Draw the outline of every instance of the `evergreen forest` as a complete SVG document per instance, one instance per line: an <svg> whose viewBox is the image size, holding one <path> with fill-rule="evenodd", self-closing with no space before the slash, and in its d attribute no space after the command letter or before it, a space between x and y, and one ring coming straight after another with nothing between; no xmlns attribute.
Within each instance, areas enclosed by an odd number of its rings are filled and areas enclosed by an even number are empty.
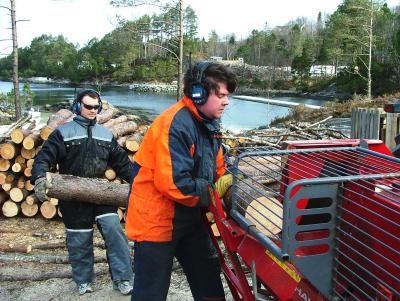
<svg viewBox="0 0 400 301"><path fill-rule="evenodd" d="M242 84L261 89L288 89L295 88L300 91L318 90L333 83L342 91L363 94L382 95L400 90L400 7L387 7L384 1L370 0L344 0L330 16L320 13L313 20L299 18L281 26L271 28L266 21L264 28L252 30L249 36L240 39L233 33L221 36L215 31L210 32L207 38L199 38L197 30L198 24L196 13L190 6L184 7L183 22L183 65L187 69L190 53L193 60L215 57L237 62L239 58L242 65L265 66L270 79L240 77ZM63 36L42 35L34 38L29 46L18 49L19 73L20 78L37 77L47 77L56 80L65 80L75 83L86 82L107 83L156 82L170 83L177 80L177 64L179 48L178 38L179 24L176 4L161 7L158 13L140 16L134 20L120 20L115 29L100 39L93 38L84 45L74 45ZM0 78L5 79L12 79L12 55L0 59ZM324 66L318 76L312 76L312 66ZM126 4L130 1L111 1L115 5ZM287 71L283 77L282 70Z"/></svg>

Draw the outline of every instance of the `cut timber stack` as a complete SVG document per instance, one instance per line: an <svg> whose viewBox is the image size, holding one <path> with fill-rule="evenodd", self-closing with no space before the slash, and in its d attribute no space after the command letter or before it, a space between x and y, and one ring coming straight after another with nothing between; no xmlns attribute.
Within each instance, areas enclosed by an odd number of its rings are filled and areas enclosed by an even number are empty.
<svg viewBox="0 0 400 301"><path fill-rule="evenodd" d="M29 180L31 173L34 160L41 148L42 143L47 140L52 131L59 126L72 120L75 115L70 110L62 109L50 116L45 126L38 130L32 130L32 127L27 127L23 124L19 127L12 130L7 138L0 145L0 214L6 217L13 217L19 215L27 217L31 217L40 216L46 219L50 219L61 216L58 205L58 199L54 198L42 203L37 199L34 193L34 186ZM139 146L148 127L137 124L132 116L122 115L118 109L105 102L103 104L103 111L98 116L98 123L102 124L111 131L121 147L126 150L131 162ZM122 183L113 169L110 166L105 173L104 178L111 182L118 183ZM118 212L120 219L123 219L123 212L120 208ZM71 186L65 188L64 195L72 192L68 191Z"/></svg>
<svg viewBox="0 0 400 301"><path fill-rule="evenodd" d="M21 128L14 128L11 132L8 140L3 141L0 147L0 183L1 187L0 192L0 201L1 211L5 217L13 217L19 214L29 217L35 216L39 211L40 205L34 195L33 186L28 179L31 174L31 170L34 158L42 142L39 131L34 131L20 127Z"/></svg>

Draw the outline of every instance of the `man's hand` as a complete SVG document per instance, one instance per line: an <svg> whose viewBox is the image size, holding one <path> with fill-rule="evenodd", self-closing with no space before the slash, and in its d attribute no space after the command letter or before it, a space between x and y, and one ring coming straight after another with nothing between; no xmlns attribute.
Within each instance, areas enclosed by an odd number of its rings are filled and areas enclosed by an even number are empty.
<svg viewBox="0 0 400 301"><path fill-rule="evenodd" d="M229 188L230 187L231 187L233 182L233 178L232 174L227 174L225 175L220 177L215 183L215 189L220 197L220 198L224 198L223 197Z"/></svg>
<svg viewBox="0 0 400 301"><path fill-rule="evenodd" d="M35 194L39 200L39 201L43 202L48 200L49 198L46 193L47 188L51 188L51 184L47 181L46 177L40 177L35 181L35 185L34 190L35 190Z"/></svg>

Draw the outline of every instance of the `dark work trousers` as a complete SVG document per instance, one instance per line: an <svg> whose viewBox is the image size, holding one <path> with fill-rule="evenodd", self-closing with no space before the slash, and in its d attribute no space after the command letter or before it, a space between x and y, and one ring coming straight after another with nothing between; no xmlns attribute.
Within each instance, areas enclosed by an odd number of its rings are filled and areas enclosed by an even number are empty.
<svg viewBox="0 0 400 301"><path fill-rule="evenodd" d="M94 275L93 270L94 265L93 242L93 225L95 221L106 245L106 254L112 281L132 281L133 277L131 262L130 252L127 239L121 227L117 212L117 208L113 206L99 205L86 203L74 202L60 201L60 207L66 229L66 239L68 250L69 259L72 269L73 280L78 284L93 282Z"/></svg>
<svg viewBox="0 0 400 301"><path fill-rule="evenodd" d="M220 275L221 270L218 257L209 236L203 226L187 234L170 242L135 242L134 249L134 269L135 273L134 286L131 301L161 301L166 300L170 283L173 262L173 258L176 257L183 269L188 281L193 297L195 301L212 300L216 301L225 300L225 296Z"/></svg>

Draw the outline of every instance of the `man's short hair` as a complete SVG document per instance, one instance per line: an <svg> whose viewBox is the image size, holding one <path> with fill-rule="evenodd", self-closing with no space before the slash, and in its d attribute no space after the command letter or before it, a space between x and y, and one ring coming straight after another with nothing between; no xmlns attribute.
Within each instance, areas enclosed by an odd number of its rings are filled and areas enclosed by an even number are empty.
<svg viewBox="0 0 400 301"><path fill-rule="evenodd" d="M227 84L227 89L230 93L234 92L237 86L237 79L235 73L228 67L224 65L212 62L207 66L204 72L204 78L201 83L209 95L211 91L218 91L218 83L222 82ZM184 77L184 94L191 98L192 86L194 84L196 68L199 63L187 70Z"/></svg>
<svg viewBox="0 0 400 301"><path fill-rule="evenodd" d="M97 99L100 103L101 99L100 96L98 92L92 89L85 89L81 91L80 91L77 96L76 101L78 102L82 102L82 99L86 96L88 96L94 99Z"/></svg>

